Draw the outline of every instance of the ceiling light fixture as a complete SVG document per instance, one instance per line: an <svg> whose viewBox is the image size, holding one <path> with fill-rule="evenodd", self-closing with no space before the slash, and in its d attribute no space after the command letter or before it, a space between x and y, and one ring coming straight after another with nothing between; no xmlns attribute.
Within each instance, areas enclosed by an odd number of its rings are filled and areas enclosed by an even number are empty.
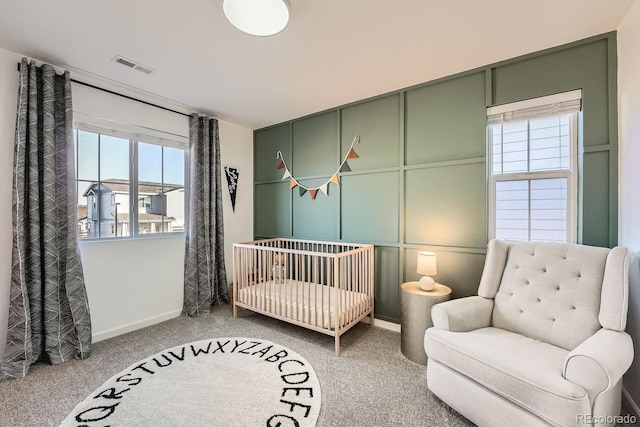
<svg viewBox="0 0 640 427"><path fill-rule="evenodd" d="M289 12L290 5L288 0L224 0L223 9L226 17L233 25L242 31L249 34L259 36L269 36L277 34L284 30L288 25L290 13Z"/></svg>

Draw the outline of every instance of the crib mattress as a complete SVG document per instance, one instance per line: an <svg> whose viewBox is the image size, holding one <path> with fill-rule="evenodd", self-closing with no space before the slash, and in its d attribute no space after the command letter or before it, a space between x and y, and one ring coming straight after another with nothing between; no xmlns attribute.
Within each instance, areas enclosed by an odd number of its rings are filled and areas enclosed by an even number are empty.
<svg viewBox="0 0 640 427"><path fill-rule="evenodd" d="M369 307L369 298L367 294L337 289L323 285L287 279L280 283L272 281L263 282L244 287L238 290L237 301L260 310L326 329L335 329L335 316L339 306L338 323L343 326L365 312Z"/></svg>

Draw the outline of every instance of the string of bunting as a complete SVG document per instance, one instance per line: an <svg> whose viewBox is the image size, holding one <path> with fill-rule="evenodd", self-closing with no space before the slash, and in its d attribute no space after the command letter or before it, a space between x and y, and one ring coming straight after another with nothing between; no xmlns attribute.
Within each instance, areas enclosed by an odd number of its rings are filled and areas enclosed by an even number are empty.
<svg viewBox="0 0 640 427"><path fill-rule="evenodd" d="M280 150L277 152L276 159L281 159L277 169L284 169L285 171L281 180L289 179L290 183L290 190L298 186L300 196L303 196L307 191L310 195L312 200L315 200L318 190L328 196L329 188L329 184L340 185L338 174L340 172L347 172L351 171L347 161L354 158L360 158L353 148L356 143L360 144L360 136L356 134L347 153L337 169L332 175L331 178L321 185L316 187L307 187L300 183L291 173Z"/></svg>

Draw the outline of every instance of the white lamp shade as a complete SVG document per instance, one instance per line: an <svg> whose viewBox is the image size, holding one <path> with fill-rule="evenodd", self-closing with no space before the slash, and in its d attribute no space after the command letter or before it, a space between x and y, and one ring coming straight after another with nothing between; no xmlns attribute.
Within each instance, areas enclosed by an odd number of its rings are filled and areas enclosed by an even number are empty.
<svg viewBox="0 0 640 427"><path fill-rule="evenodd" d="M224 0L223 7L224 13L228 20L236 27L242 31L252 35L263 36L268 36L276 34L285 29L289 21L289 7L288 0Z"/></svg>
<svg viewBox="0 0 640 427"><path fill-rule="evenodd" d="M417 273L424 275L433 275L437 274L437 261L435 253L423 251L418 253L417 264Z"/></svg>

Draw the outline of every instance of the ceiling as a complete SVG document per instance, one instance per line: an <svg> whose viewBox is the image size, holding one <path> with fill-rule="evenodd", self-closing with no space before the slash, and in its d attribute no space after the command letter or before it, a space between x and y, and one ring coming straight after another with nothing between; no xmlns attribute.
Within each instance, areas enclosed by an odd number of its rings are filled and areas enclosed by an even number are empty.
<svg viewBox="0 0 640 427"><path fill-rule="evenodd" d="M292 21L282 34L264 38L250 36L237 30L227 22L222 13L222 0L116 0L102 1L80 0L0 0L0 47L39 60L70 69L73 77L82 80L82 75L92 76L171 101L184 110L192 110L255 129L520 55L615 30L634 0L542 0L530 1L492 0L290 0ZM118 54L158 71L150 76L110 61Z"/></svg>

